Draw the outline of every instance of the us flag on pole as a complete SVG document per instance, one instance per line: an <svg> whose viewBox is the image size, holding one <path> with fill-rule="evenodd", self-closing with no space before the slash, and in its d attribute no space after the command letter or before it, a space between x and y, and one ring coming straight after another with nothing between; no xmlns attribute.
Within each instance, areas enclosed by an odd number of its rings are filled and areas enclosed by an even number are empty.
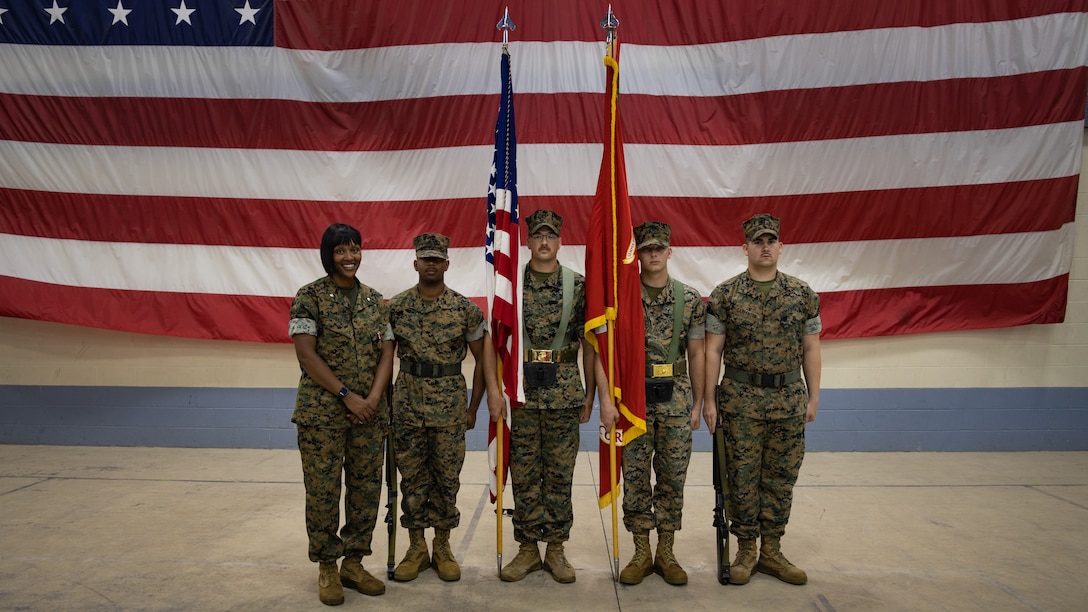
<svg viewBox="0 0 1088 612"><path fill-rule="evenodd" d="M504 48L501 60L502 89L495 131L495 149L487 198L487 227L485 248L487 291L490 316L490 333L501 374L501 385L508 407L506 417L503 421L503 476L509 467L509 409L524 404L524 394L520 340L521 327L519 286L521 278L518 269L520 241L517 186L516 137L510 55ZM490 486L492 502L501 492L497 485L497 474L496 423L489 420L488 458L491 469Z"/></svg>
<svg viewBox="0 0 1088 612"><path fill-rule="evenodd" d="M618 494L623 446L646 432L645 373L645 333L639 267L628 195L619 107L619 40L614 35L604 60L606 72L604 143L596 196L591 214L586 251L585 292L586 296L585 337L593 344L604 367L611 396L620 414L616 428L615 482L612 478L612 449L608 433L602 429L599 443L600 479L599 505L603 508L611 502L614 485Z"/></svg>

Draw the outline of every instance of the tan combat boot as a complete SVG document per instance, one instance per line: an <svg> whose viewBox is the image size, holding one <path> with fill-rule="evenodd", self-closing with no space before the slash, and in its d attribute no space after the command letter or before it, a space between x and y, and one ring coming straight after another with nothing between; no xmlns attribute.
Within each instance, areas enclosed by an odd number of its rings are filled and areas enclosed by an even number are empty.
<svg viewBox="0 0 1088 612"><path fill-rule="evenodd" d="M674 531L665 531L658 529L658 543L653 567L655 572L662 576L667 583L673 585L685 585L688 581L687 574L677 561L673 553Z"/></svg>
<svg viewBox="0 0 1088 612"><path fill-rule="evenodd" d="M382 595L385 591L385 586L383 582L368 572L362 565L362 557L357 555L346 556L342 563L339 574L342 585L350 588L354 588L361 593L372 596Z"/></svg>
<svg viewBox="0 0 1088 612"><path fill-rule="evenodd" d="M450 530L435 528L435 537L432 544L433 551L432 564L435 568L440 579L444 581L458 581L461 576L460 568L452 552L449 542Z"/></svg>
<svg viewBox="0 0 1088 612"><path fill-rule="evenodd" d="M729 579L729 583L737 585L748 584L751 574L757 563L757 555L755 539L738 539L738 550L734 561L730 568Z"/></svg>
<svg viewBox="0 0 1088 612"><path fill-rule="evenodd" d="M501 581L514 582L522 580L528 573L540 570L542 566L539 550L537 542L520 544L519 551L513 560L505 567L501 569L500 574Z"/></svg>
<svg viewBox="0 0 1088 612"><path fill-rule="evenodd" d="M644 577L654 572L652 555L650 551L648 532L642 531L633 534L635 549L632 559L620 573L620 583L632 585L640 584Z"/></svg>
<svg viewBox="0 0 1088 612"><path fill-rule="evenodd" d="M415 579L422 570L426 569L431 566L423 529L409 529L410 545L404 557L394 570L394 581L410 581Z"/></svg>
<svg viewBox="0 0 1088 612"><path fill-rule="evenodd" d="M326 605L341 605L344 601L344 593L337 569L337 565L335 561L329 562L321 562L319 568L319 577L318 581L319 591L319 600Z"/></svg>
<svg viewBox="0 0 1088 612"><path fill-rule="evenodd" d="M573 583L576 579L574 567L567 560L565 556L563 543L559 542L548 542L544 562L544 568L549 571L557 582L564 583Z"/></svg>
<svg viewBox="0 0 1088 612"><path fill-rule="evenodd" d="M807 574L788 561L780 551L780 538L763 537L762 541L759 559L756 567L757 571L770 575L790 584L803 585L807 583Z"/></svg>

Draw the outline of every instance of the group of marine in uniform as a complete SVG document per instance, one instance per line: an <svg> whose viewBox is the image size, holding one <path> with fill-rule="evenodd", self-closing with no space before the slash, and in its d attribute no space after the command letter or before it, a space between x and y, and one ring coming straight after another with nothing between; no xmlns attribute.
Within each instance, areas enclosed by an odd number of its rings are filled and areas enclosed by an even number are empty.
<svg viewBox="0 0 1088 612"><path fill-rule="evenodd" d="M301 288L292 303L289 330L302 371L294 414L304 476L309 559L319 564L319 599L330 606L344 602L344 585L371 596L384 593L386 584L364 569L378 513L387 432L391 440L400 477L401 525L409 534L409 548L391 578L409 582L431 566L444 581L459 581L461 572L448 540L460 517L456 503L465 451L465 432L475 426L478 407L485 397L492 421L506 414L486 320L479 306L446 285L449 238L432 232L414 237L416 285L388 300L355 278L362 262L362 237L356 228L336 223L324 232L319 253L327 275ZM703 420L712 434L720 426L725 436L730 528L739 548L729 571L729 583L746 584L754 571L803 585L808 576L785 558L779 547L792 507L792 492L804 455L805 424L815 419L820 388L819 297L805 282L778 271L780 220L760 213L742 223L747 270L715 287L705 302L699 292L668 274L672 234L668 224L650 220L634 228L644 309L647 400L645 433L622 446L623 522L634 541L634 556L618 576L622 584L635 585L655 571L669 584L686 585L688 578L673 552L674 534L680 528L693 431ZM522 300L525 404L510 412L510 472L514 501L513 524L518 554L499 571L502 581L515 582L543 568L559 583L573 583L577 576L563 549L573 523L571 492L581 424L590 420L595 395L601 398L600 419L606 429L619 419L593 345L584 341L585 277L558 263L563 218L551 210L538 210L526 219L530 260L524 268ZM470 351L475 361L470 398L461 364ZM394 352L400 364L390 403L384 395L392 377ZM343 526L340 515L341 487L346 487ZM429 549L424 530L434 529ZM650 534L656 531L656 549L651 551Z"/></svg>

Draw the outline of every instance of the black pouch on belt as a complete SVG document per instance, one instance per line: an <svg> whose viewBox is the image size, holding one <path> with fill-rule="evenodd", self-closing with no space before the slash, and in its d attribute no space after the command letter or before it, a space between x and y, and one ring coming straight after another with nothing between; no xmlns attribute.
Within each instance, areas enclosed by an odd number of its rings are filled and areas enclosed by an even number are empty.
<svg viewBox="0 0 1088 612"><path fill-rule="evenodd" d="M545 387L554 386L557 382L557 364L551 363L531 363L523 363L525 382L525 387Z"/></svg>
<svg viewBox="0 0 1088 612"><path fill-rule="evenodd" d="M646 381L646 401L653 404L669 402L672 397L675 384L675 381L671 379L652 379Z"/></svg>

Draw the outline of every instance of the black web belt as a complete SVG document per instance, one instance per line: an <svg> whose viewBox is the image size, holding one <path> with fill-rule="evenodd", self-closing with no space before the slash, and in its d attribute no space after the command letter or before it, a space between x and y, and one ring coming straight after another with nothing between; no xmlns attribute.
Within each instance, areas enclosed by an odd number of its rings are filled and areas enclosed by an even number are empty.
<svg viewBox="0 0 1088 612"><path fill-rule="evenodd" d="M429 378L436 378L456 375L461 373L462 367L460 363L448 364L436 364L400 359L400 370L418 377Z"/></svg>
<svg viewBox="0 0 1088 612"><path fill-rule="evenodd" d="M775 374L768 374L748 372L727 366L725 368L725 377L738 382L760 387L771 388L779 388L801 380L801 370L795 370L790 372Z"/></svg>

